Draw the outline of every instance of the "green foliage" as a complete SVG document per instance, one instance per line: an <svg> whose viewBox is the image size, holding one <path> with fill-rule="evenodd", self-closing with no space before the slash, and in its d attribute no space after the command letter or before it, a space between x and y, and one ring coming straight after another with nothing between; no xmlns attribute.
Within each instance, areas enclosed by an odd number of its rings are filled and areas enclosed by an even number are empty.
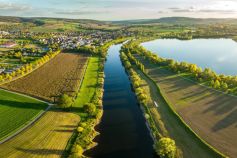
<svg viewBox="0 0 237 158"><path fill-rule="evenodd" d="M81 158L83 154L84 150L80 145L76 144L73 145L75 146L73 146L71 151L72 153L70 157L71 158Z"/></svg>
<svg viewBox="0 0 237 158"><path fill-rule="evenodd" d="M85 104L83 108L84 108L85 112L89 114L90 116L94 116L96 111L96 106L95 105L91 103L86 103L88 104Z"/></svg>
<svg viewBox="0 0 237 158"><path fill-rule="evenodd" d="M69 96L66 94L64 94L60 96L58 106L65 109L66 108L70 108L71 107L73 103L73 99Z"/></svg>
<svg viewBox="0 0 237 158"><path fill-rule="evenodd" d="M155 144L155 149L158 155L163 158L175 158L177 147L176 149L175 141L170 138L162 137L164 138L162 138L157 142Z"/></svg>
<svg viewBox="0 0 237 158"><path fill-rule="evenodd" d="M77 130L77 132L80 132L78 133L83 132L84 128L82 127L78 127Z"/></svg>

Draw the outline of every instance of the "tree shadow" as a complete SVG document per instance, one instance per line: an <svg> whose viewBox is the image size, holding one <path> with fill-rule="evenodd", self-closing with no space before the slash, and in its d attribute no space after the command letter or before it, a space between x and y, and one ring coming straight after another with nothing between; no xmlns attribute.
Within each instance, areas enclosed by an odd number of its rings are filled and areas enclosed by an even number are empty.
<svg viewBox="0 0 237 158"><path fill-rule="evenodd" d="M237 109L236 109L229 114L223 119L217 123L212 127L212 131L216 132L220 130L228 127L236 123L237 121L236 117L237 115ZM235 126L236 128L237 126L237 125Z"/></svg>
<svg viewBox="0 0 237 158"><path fill-rule="evenodd" d="M52 149L26 149L17 147L16 149L15 147L16 150L26 153L37 155L63 155L61 154L65 151L64 150Z"/></svg>
<svg viewBox="0 0 237 158"><path fill-rule="evenodd" d="M62 125L59 127L70 128L76 128L78 126L74 125Z"/></svg>
<svg viewBox="0 0 237 158"><path fill-rule="evenodd" d="M30 109L40 110L44 110L47 106L45 103L27 102L22 102L16 101L6 100L0 99L0 102L1 106L13 107L15 108Z"/></svg>
<svg viewBox="0 0 237 158"><path fill-rule="evenodd" d="M71 133L75 130L71 129L65 129L67 130L63 129L65 130L54 130L52 131L59 132L67 132Z"/></svg>

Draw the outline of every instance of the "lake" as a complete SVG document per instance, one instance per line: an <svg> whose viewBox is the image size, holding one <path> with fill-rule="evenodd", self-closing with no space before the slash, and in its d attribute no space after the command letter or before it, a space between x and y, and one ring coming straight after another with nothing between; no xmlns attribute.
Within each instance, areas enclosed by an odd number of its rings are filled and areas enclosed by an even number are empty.
<svg viewBox="0 0 237 158"><path fill-rule="evenodd" d="M161 57L173 59L179 61L183 61L195 64L203 68L210 68L219 74L232 75L237 75L237 43L231 39L197 39L189 40L167 39L158 39L156 40L143 43L142 42L142 46L160 56Z"/></svg>

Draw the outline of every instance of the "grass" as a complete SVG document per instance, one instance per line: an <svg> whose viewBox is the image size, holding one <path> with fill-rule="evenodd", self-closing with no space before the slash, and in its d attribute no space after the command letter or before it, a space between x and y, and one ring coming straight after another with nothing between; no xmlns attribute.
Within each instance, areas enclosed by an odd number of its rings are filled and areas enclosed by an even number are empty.
<svg viewBox="0 0 237 158"><path fill-rule="evenodd" d="M34 99L33 99L15 94L1 90L0 91L0 130L0 140L12 134L28 123L35 117L45 109L46 109L47 105L47 104L41 102Z"/></svg>
<svg viewBox="0 0 237 158"><path fill-rule="evenodd" d="M221 93L209 88L207 88L184 78L182 74L176 74L170 71L163 67L159 67L144 60L140 59L144 64L149 75L159 86L161 90L162 94L169 102L171 106L182 118L199 136L210 144L217 149L228 156L235 157L237 156L237 152L235 149L237 146L237 142L235 141L237 138L236 120L237 120L236 110L237 98Z"/></svg>
<svg viewBox="0 0 237 158"><path fill-rule="evenodd" d="M77 108L82 109L85 104L89 102L90 102L94 95L96 88L95 90L98 80L98 71L99 61L99 57L91 57L88 63L88 65L83 81L78 95L73 106L73 107ZM78 114L83 117L85 114L79 110L78 109Z"/></svg>
<svg viewBox="0 0 237 158"><path fill-rule="evenodd" d="M0 157L32 157L36 158L45 157L50 157L59 158L63 154L69 138L70 138L80 119L78 115L67 112L62 112L55 109L53 111L49 111L39 120L35 124L12 139L5 143L0 145Z"/></svg>

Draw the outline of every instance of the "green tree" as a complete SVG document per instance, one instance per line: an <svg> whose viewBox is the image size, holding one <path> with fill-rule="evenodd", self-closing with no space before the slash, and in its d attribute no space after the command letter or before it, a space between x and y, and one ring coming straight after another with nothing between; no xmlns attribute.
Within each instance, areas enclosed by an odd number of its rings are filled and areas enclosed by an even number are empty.
<svg viewBox="0 0 237 158"><path fill-rule="evenodd" d="M219 89L221 85L219 81L217 79L214 84L214 88Z"/></svg>
<svg viewBox="0 0 237 158"><path fill-rule="evenodd" d="M158 155L163 158L175 158L177 147L176 149L175 141L170 138L164 137L162 138L157 142L155 144L155 149Z"/></svg>
<svg viewBox="0 0 237 158"><path fill-rule="evenodd" d="M94 116L96 111L96 106L95 105L91 103L88 103L84 105L84 109L86 113L87 113L91 116Z"/></svg>
<svg viewBox="0 0 237 158"><path fill-rule="evenodd" d="M221 86L223 90L227 90L228 88L228 87L227 83L222 83Z"/></svg>
<svg viewBox="0 0 237 158"><path fill-rule="evenodd" d="M63 108L67 108L71 107L73 102L72 98L65 94L64 94L60 96L59 101L59 105L58 103L59 107Z"/></svg>
<svg viewBox="0 0 237 158"><path fill-rule="evenodd" d="M83 155L84 150L80 145L76 144L75 144L72 149L72 155L69 157L76 158L81 158Z"/></svg>

